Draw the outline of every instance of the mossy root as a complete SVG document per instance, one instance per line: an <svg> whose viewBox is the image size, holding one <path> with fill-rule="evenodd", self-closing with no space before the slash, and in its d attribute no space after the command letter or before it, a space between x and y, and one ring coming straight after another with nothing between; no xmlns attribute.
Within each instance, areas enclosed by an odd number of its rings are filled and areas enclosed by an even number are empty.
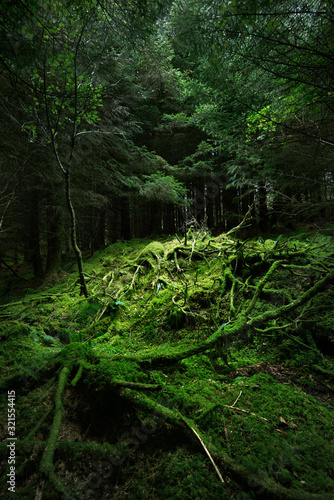
<svg viewBox="0 0 334 500"><path fill-rule="evenodd" d="M63 395L67 382L68 377L70 373L70 366L64 366L61 371L59 377L55 400L55 411L52 426L40 464L40 471L44 479L49 480L56 490L58 492L66 497L67 493L63 485L56 475L55 473L53 460L59 434L64 413L63 399Z"/></svg>

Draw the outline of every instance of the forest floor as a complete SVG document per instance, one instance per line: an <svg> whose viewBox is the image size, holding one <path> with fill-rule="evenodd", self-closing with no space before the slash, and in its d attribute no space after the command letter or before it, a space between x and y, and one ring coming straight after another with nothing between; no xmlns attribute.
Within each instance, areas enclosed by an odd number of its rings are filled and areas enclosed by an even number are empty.
<svg viewBox="0 0 334 500"><path fill-rule="evenodd" d="M13 490L23 499L227 499L330 499L334 497L334 433L333 429L334 389L334 289L334 242L332 236L308 231L293 235L270 236L241 242L228 233L213 238L203 230L189 234L187 241L174 237L158 240L143 239L117 243L85 260L85 275L89 292L88 300L81 296L74 261L68 261L62 272L38 283L20 269L21 279L3 270L0 285L1 436L0 455L2 473L0 498L9 498Z"/></svg>

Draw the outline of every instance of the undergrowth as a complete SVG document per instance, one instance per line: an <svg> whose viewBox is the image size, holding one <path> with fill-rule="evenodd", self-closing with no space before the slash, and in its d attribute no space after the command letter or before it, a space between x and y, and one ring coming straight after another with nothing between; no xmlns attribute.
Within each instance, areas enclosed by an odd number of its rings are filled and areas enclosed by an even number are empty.
<svg viewBox="0 0 334 500"><path fill-rule="evenodd" d="M135 240L112 245L85 262L85 274L90 292L88 301L78 295L76 274L67 269L53 286L42 285L34 289L18 289L2 299L0 310L0 366L2 374L1 420L6 423L7 390L16 390L17 491L21 498L60 498L62 487L66 498L169 498L174 499L221 498L250 499L262 492L263 498L286 498L289 490L293 499L313 494L330 499L334 494L332 402L334 367L328 348L334 337L331 279L324 288L314 289L333 270L331 237L264 239L242 242L225 235L196 239L195 234L186 245L177 238L164 241ZM48 478L43 467L46 445L53 431L56 437L51 462L52 474ZM7 449L4 443L1 448L1 463L7 469ZM59 384L66 368L68 379L63 390ZM1 433L3 441L8 437L5 425ZM2 475L2 488L6 491L6 476ZM308 299L307 292L313 289L315 293Z"/></svg>

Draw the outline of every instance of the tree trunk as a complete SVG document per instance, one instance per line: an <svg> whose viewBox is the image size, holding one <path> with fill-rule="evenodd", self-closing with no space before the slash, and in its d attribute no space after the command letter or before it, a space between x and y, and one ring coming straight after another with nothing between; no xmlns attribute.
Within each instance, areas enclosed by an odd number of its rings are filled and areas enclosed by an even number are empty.
<svg viewBox="0 0 334 500"><path fill-rule="evenodd" d="M61 261L62 239L62 215L60 207L55 205L51 195L51 203L47 210L48 227L47 230L47 246L46 269L46 274L57 273L61 268Z"/></svg>
<svg viewBox="0 0 334 500"><path fill-rule="evenodd" d="M82 294L86 297L88 297L88 292L84 276L83 269L82 253L78 246L77 242L76 229L76 218L74 209L72 204L70 188L70 172L68 169L65 173L66 189L66 199L71 221L71 239L72 247L75 253L76 257L79 275L80 285L80 294Z"/></svg>
<svg viewBox="0 0 334 500"><path fill-rule="evenodd" d="M40 211L39 194L37 190L33 190L31 194L30 204L29 208L28 241L28 262L33 265L34 277L39 279L43 278L44 274L43 267L43 262L40 250Z"/></svg>
<svg viewBox="0 0 334 500"><path fill-rule="evenodd" d="M213 206L214 201L213 199L209 199L207 202L206 209L207 223L208 229L213 229L215 225L214 221L214 217Z"/></svg>
<svg viewBox="0 0 334 500"><path fill-rule="evenodd" d="M205 187L203 180L199 179L197 179L194 184L195 198L194 215L198 223L202 223L204 221L205 217L206 198Z"/></svg>
<svg viewBox="0 0 334 500"><path fill-rule="evenodd" d="M161 203L157 201L151 201L150 206L150 218L149 223L146 229L146 235L157 235L161 234Z"/></svg>
<svg viewBox="0 0 334 500"><path fill-rule="evenodd" d="M237 195L237 190L233 187L224 190L223 195L223 205L225 225L225 230L229 230L234 227L238 224L238 207L235 199Z"/></svg>
<svg viewBox="0 0 334 500"><path fill-rule="evenodd" d="M120 200L120 204L121 226L121 237L125 239L126 240L130 240L131 238L131 232L130 215L129 198L127 197L121 197Z"/></svg>
<svg viewBox="0 0 334 500"><path fill-rule="evenodd" d="M120 225L121 225L120 208L120 198L115 195L110 201L109 204L110 204L107 216L106 227L106 239L108 243L116 243L121 236Z"/></svg>
<svg viewBox="0 0 334 500"><path fill-rule="evenodd" d="M219 186L219 191L214 199L214 209L215 221L215 225L214 229L219 233L219 232L223 232L225 229L225 225L223 220L222 211L222 188L223 187Z"/></svg>
<svg viewBox="0 0 334 500"><path fill-rule="evenodd" d="M174 205L172 204L166 204L163 210L163 230L164 234L171 234L175 233L175 224Z"/></svg>
<svg viewBox="0 0 334 500"><path fill-rule="evenodd" d="M267 196L267 192L265 186L261 185L259 188L258 195L258 226L261 231L266 231L268 228L268 212L266 200Z"/></svg>
<svg viewBox="0 0 334 500"><path fill-rule="evenodd" d="M93 210L92 216L91 221L92 219L92 232L91 239L92 237L91 245L91 249L92 253L97 250L105 247L105 228L106 222L105 211L106 210L102 209L97 211Z"/></svg>

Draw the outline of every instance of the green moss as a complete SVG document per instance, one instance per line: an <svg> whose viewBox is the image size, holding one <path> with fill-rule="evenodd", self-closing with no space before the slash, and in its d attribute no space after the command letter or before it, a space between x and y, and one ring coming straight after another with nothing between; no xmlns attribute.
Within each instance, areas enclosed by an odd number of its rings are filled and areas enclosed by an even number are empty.
<svg viewBox="0 0 334 500"><path fill-rule="evenodd" d="M183 500L186 498L203 498L213 500L218 498L222 500L230 498L224 486L216 479L214 470L208 458L207 458L200 453L190 452L181 447L174 452L170 452L166 454L161 453L156 457L152 458L148 457L145 462L141 462L141 468L128 466L127 469L128 474L132 476L133 480L127 488L127 494L132 498L138 500L145 500L148 498L168 498L178 500ZM122 498L116 492L115 498Z"/></svg>
<svg viewBox="0 0 334 500"><path fill-rule="evenodd" d="M112 363L107 362L109 361L102 360L99 364L95 366L93 370L87 371L84 376L85 383L94 386L96 390L101 390L112 385L113 379L118 379L131 382L146 383L150 381L148 374L142 371L137 363L131 362L115 361Z"/></svg>
<svg viewBox="0 0 334 500"><path fill-rule="evenodd" d="M165 256L165 250L164 246L161 242L155 241L150 243L142 250L141 250L137 257L135 259L136 262L140 264L140 262L145 260L148 259L156 265L157 263L157 258L163 259Z"/></svg>
<svg viewBox="0 0 334 500"><path fill-rule="evenodd" d="M178 330L182 328L186 323L187 319L185 312L180 308L178 308L174 306L167 314L165 322L166 326L172 329Z"/></svg>
<svg viewBox="0 0 334 500"><path fill-rule="evenodd" d="M68 363L72 364L77 361L82 361L86 360L90 361L94 359L94 355L90 346L86 344L82 344L81 342L72 342L72 343L64 347L61 351L59 356L64 364L68 364Z"/></svg>
<svg viewBox="0 0 334 500"><path fill-rule="evenodd" d="M14 321L9 324L10 325L3 324L1 329L0 336L1 340L5 341L6 340L12 341L21 337L26 337L31 334L31 329L29 325L19 322Z"/></svg>
<svg viewBox="0 0 334 500"><path fill-rule="evenodd" d="M74 365L69 379L74 385L64 393L64 409L60 408L64 434L73 440L64 444L62 433L53 461L57 475L70 492L84 484L95 463L106 459L110 443L116 443L122 435L153 416L155 401L162 401L178 415L197 423L204 441L259 476L294 491L334 494L332 415L313 398L292 385L281 385L270 375L258 372L265 363L284 363L298 374L293 378L316 394L318 377L323 377L329 385L333 379L333 364L321 358L318 341L332 333L332 290L326 290L295 311L289 310L283 317L275 318L271 313L299 297L324 275L328 263L322 246L309 251L305 242L296 243L285 239L242 242L242 248L223 235L210 242L200 242L191 256L192 246L183 247L177 240L153 242L140 240L112 245L87 261L85 268L92 296L90 302L77 295L76 276L67 276L65 281L49 289L39 289L0 309L0 367L3 374L3 389L14 382L20 388L18 430L21 436L46 442L56 415L54 405L57 399L54 383L46 390L43 368L50 369L49 379L60 366ZM127 453L121 474L101 479L101 488L93 493L102 499L112 491L113 498L121 498L123 493L132 498L231 498L240 492L229 482L223 487L199 442L198 448L189 450L183 445L190 435L176 431L170 420L157 426L157 438L153 432L135 453ZM136 412L129 402L123 407L126 390L138 395L139 391L122 388L116 380L143 384L140 389L149 391L151 405ZM90 431L96 424L93 408L98 401L101 422L98 437L100 444L90 446ZM179 351L184 353L203 342L207 351L179 360L172 357ZM41 458L40 450L37 461L30 449L24 448L30 467L35 471ZM149 364L159 356L174 360L171 366ZM254 315L261 319L263 311L269 313L265 322L252 321ZM37 484L30 473L30 491L36 491ZM112 489L117 476L123 489ZM51 488L45 485L45 496L52 498ZM159 384L162 390L153 391L149 384ZM5 422L5 405L0 411L0 416ZM72 422L72 410L77 404L78 408ZM82 466L86 452L91 458ZM278 259L284 261L282 265L272 263ZM175 248L177 255L178 270L174 256Z"/></svg>

